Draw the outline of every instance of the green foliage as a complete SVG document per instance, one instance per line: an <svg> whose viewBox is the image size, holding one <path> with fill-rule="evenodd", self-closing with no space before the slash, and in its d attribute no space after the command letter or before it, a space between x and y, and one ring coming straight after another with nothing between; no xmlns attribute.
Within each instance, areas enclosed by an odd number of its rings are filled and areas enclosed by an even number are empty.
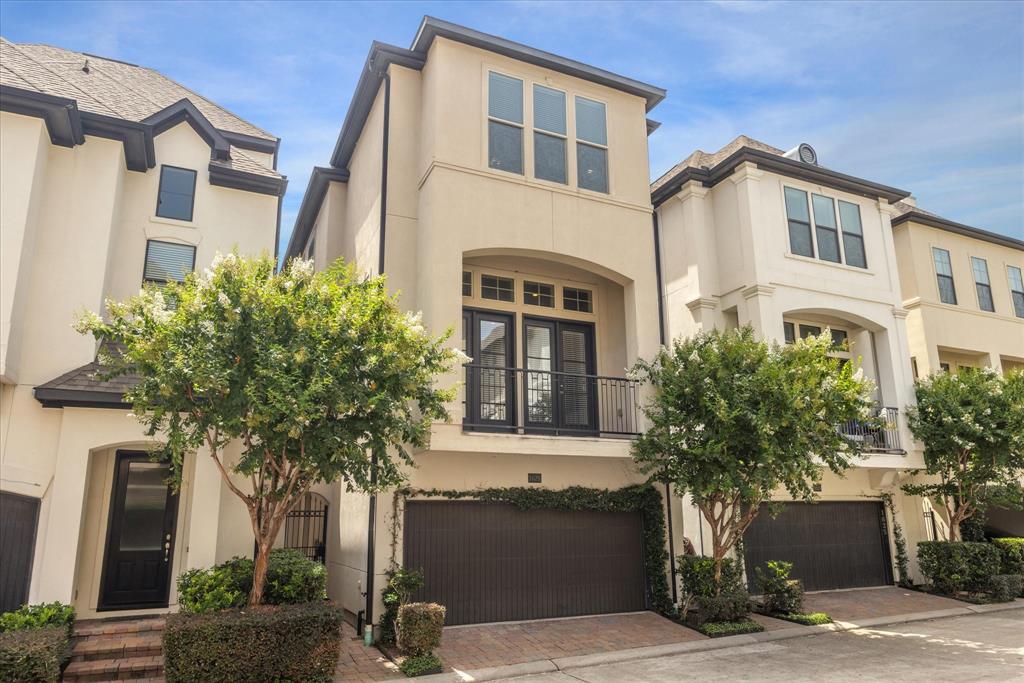
<svg viewBox="0 0 1024 683"><path fill-rule="evenodd" d="M900 587L909 588L913 586L913 582L910 576L909 565L909 557L905 538L902 527L897 520L894 502L892 494L888 492L882 492L878 497L882 500L889 514L892 524L893 539L896 550L897 582Z"/></svg>
<svg viewBox="0 0 1024 683"><path fill-rule="evenodd" d="M964 591L971 593L983 593L991 590L991 578L1000 572L1001 555L997 547L989 543L936 541L923 541L918 544L918 560L921 571L937 591L951 595Z"/></svg>
<svg viewBox="0 0 1024 683"><path fill-rule="evenodd" d="M69 632L67 625L58 624L26 627L15 630L6 630L0 634L0 683L55 683L60 680L62 667L70 658Z"/></svg>
<svg viewBox="0 0 1024 683"><path fill-rule="evenodd" d="M708 622L701 625L697 630L707 636L713 638L751 633L755 633L764 631L764 626L751 619L743 619L738 621Z"/></svg>
<svg viewBox="0 0 1024 683"><path fill-rule="evenodd" d="M180 607L184 612L206 613L245 605L252 587L254 562L247 558L236 557L209 569L193 569L180 574L177 582ZM323 566L307 558L301 553L293 549L276 549L270 552L264 601L268 604L293 604L326 599L326 572Z"/></svg>
<svg viewBox="0 0 1024 683"><path fill-rule="evenodd" d="M400 606L398 611L397 628L397 644L402 653L414 656L427 655L440 646L446 611L444 606L434 603L408 603Z"/></svg>
<svg viewBox="0 0 1024 683"><path fill-rule="evenodd" d="M770 613L795 613L801 611L803 604L804 592L800 581L789 578L793 566L791 562L777 561L768 561L765 567L755 567L756 583L762 596L762 606Z"/></svg>
<svg viewBox="0 0 1024 683"><path fill-rule="evenodd" d="M384 613L381 620L381 641L387 643L394 643L396 638L396 626L399 608L410 601L413 593L424 585L424 578L421 570L409 570L399 567L388 573L388 581L382 592L382 599L384 606Z"/></svg>
<svg viewBox="0 0 1024 683"><path fill-rule="evenodd" d="M73 606L58 602L30 605L24 605L17 610L0 614L0 632L34 629L39 629L50 626L63 626L70 636L75 619L75 611Z"/></svg>
<svg viewBox="0 0 1024 683"><path fill-rule="evenodd" d="M820 481L824 467L838 474L850 466L862 445L843 437L835 426L853 420L876 425L870 383L862 378L862 373L830 356L833 348L829 332L781 347L756 340L750 327L737 330L704 332L688 339L675 341L671 349L664 349L650 362L638 361L631 374L650 383L656 391L644 409L651 427L633 444L633 456L640 469L655 479L672 483L678 495L690 494L711 528L714 559L719 562L736 543L766 500L778 489L786 489L795 500L813 500L813 484Z"/></svg>
<svg viewBox="0 0 1024 683"><path fill-rule="evenodd" d="M987 490L994 487L1020 491L1019 479L1024 475L1024 373L1012 373L1006 378L987 368L968 372L934 374L915 383L917 405L908 408L908 421L914 436L924 444L925 472L938 480L928 483L903 485L904 492L930 497L949 512L951 540L958 540L961 523L985 508Z"/></svg>
<svg viewBox="0 0 1024 683"><path fill-rule="evenodd" d="M166 680L170 683L201 681L205 683L261 683L265 681L330 681L340 653L343 621L343 610L327 602L311 602L295 605L260 607L203 614L177 613L168 616L163 638Z"/></svg>
<svg viewBox="0 0 1024 683"><path fill-rule="evenodd" d="M1001 551L1001 572L1004 574L1024 574L1024 538L1016 537L1005 537L1003 538L994 538L991 542Z"/></svg>
<svg viewBox="0 0 1024 683"><path fill-rule="evenodd" d="M686 555L677 557L677 570L684 592L699 598L713 597L720 591L729 593L742 590L742 577L736 563L730 558L725 558L722 564L721 579L720 583L716 584L714 574L714 561L712 557L695 555Z"/></svg>
<svg viewBox="0 0 1024 683"><path fill-rule="evenodd" d="M414 677L424 675L440 673L443 671L443 665L440 659L432 653L424 655L408 657L403 660L398 668L408 677Z"/></svg>
<svg viewBox="0 0 1024 683"><path fill-rule="evenodd" d="M776 618L804 625L820 625L832 623L832 619L827 613L821 612L813 613L779 613L771 615Z"/></svg>
<svg viewBox="0 0 1024 683"><path fill-rule="evenodd" d="M559 490L519 487L478 489L474 490L402 489L398 493L406 497L441 497L449 499L472 499L488 502L510 503L520 509L589 510L620 512L641 512L643 532L644 566L647 579L648 600L649 608L666 615L673 607L669 594L667 571L668 558L664 516L664 501L656 488L645 483L614 490L589 488L575 486Z"/></svg>
<svg viewBox="0 0 1024 683"><path fill-rule="evenodd" d="M402 467L412 463L411 449L427 445L432 421L449 419L446 404L455 399L455 390L435 388L435 378L465 360L465 354L444 345L450 331L437 339L427 334L418 315L403 314L395 297L387 292L384 277L364 277L341 262L314 274L311 261L291 260L279 274L272 258L247 259L230 254L216 257L210 269L164 289L151 287L123 302L107 302L108 323L94 313L82 316L76 328L124 351L117 356L101 355L107 377L133 373L142 379L125 395L148 432L162 443L154 454L172 462L173 481L179 485L184 454L208 448L216 461L226 486L247 505L259 549L253 602L262 597L264 561L290 509L315 483L342 481L348 490L371 491L392 488L404 480ZM241 444L238 460L225 463L223 450L230 443ZM247 481L241 486L228 476L233 472Z"/></svg>
<svg viewBox="0 0 1024 683"><path fill-rule="evenodd" d="M1024 575L1018 574L1000 574L992 577L990 594L994 602L1012 602L1015 598L1024 594Z"/></svg>

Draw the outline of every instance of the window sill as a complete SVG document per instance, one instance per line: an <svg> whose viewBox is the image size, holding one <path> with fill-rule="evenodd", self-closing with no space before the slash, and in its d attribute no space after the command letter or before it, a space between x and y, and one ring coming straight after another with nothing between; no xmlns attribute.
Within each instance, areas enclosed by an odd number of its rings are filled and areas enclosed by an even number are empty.
<svg viewBox="0 0 1024 683"><path fill-rule="evenodd" d="M837 263L821 259L815 258L784 252L784 257L792 260L835 268L846 271L866 275L874 276L875 274L871 269L856 267L841 263Z"/></svg>
<svg viewBox="0 0 1024 683"><path fill-rule="evenodd" d="M150 222L176 226L186 228L199 229L194 220L190 221L186 221L178 219L172 219L154 215L149 218Z"/></svg>

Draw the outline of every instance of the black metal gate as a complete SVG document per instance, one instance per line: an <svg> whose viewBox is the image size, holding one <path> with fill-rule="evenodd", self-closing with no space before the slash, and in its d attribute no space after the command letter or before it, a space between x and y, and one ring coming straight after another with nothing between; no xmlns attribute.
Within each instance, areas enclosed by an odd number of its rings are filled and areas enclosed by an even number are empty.
<svg viewBox="0 0 1024 683"><path fill-rule="evenodd" d="M17 609L27 602L34 551L39 510L39 499L6 492L0 492L0 613Z"/></svg>
<svg viewBox="0 0 1024 683"><path fill-rule="evenodd" d="M284 531L284 547L300 551L310 559L322 564L326 564L327 523L328 503L324 497L316 493L308 492L304 496L299 505L286 516Z"/></svg>

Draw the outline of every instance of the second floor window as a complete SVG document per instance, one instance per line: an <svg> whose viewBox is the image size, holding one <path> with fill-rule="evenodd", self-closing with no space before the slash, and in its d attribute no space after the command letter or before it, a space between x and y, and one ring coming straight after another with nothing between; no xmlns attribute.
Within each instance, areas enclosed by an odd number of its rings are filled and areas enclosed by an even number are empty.
<svg viewBox="0 0 1024 683"><path fill-rule="evenodd" d="M523 175L523 81L494 72L489 72L488 89L488 167Z"/></svg>
<svg viewBox="0 0 1024 683"><path fill-rule="evenodd" d="M987 266L987 262L983 259L975 257L971 257L971 264L976 286L976 291L980 308L985 311L994 312L994 305Z"/></svg>
<svg viewBox="0 0 1024 683"><path fill-rule="evenodd" d="M859 208L857 204L840 200L838 201L842 232L842 245L847 265L863 268L867 267L862 225Z"/></svg>
<svg viewBox="0 0 1024 683"><path fill-rule="evenodd" d="M166 165L161 167L156 216L191 222L193 218L194 198L196 179L196 171Z"/></svg>
<svg viewBox="0 0 1024 683"><path fill-rule="evenodd" d="M812 204L814 212L814 218L819 258L837 263L841 262L837 223L834 203L831 198L816 194L812 194Z"/></svg>
<svg viewBox="0 0 1024 683"><path fill-rule="evenodd" d="M608 170L608 155L605 105L600 102L577 96L575 100L576 125L577 183L580 188L605 193L609 193Z"/></svg>
<svg viewBox="0 0 1024 683"><path fill-rule="evenodd" d="M860 268L867 268L863 228L859 206L853 203L789 187L784 187L784 194L790 250L792 254L813 258L817 255L819 259L835 263L843 263Z"/></svg>
<svg viewBox="0 0 1024 683"><path fill-rule="evenodd" d="M784 189L787 214L790 249L793 254L810 257L814 257L814 250L806 192L787 187Z"/></svg>
<svg viewBox="0 0 1024 683"><path fill-rule="evenodd" d="M949 252L943 248L932 247L940 301L947 304L955 305L957 301Z"/></svg>
<svg viewBox="0 0 1024 683"><path fill-rule="evenodd" d="M1014 266L1007 266L1009 282L1015 315L1020 318L1024 318L1024 278L1022 274L1021 268Z"/></svg>
<svg viewBox="0 0 1024 683"><path fill-rule="evenodd" d="M172 281L179 282L184 281L185 277L194 270L196 250L195 246L148 239L145 257L144 273L143 277L144 281L162 285Z"/></svg>
<svg viewBox="0 0 1024 683"><path fill-rule="evenodd" d="M534 174L536 178L563 184L567 183L566 142L566 93L537 84L533 84Z"/></svg>

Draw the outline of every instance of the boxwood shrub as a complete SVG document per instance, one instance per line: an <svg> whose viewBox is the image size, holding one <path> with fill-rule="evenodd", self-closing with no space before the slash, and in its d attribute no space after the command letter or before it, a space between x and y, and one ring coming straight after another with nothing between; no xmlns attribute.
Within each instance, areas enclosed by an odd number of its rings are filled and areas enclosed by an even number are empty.
<svg viewBox="0 0 1024 683"><path fill-rule="evenodd" d="M52 683L60 680L62 667L70 659L69 631L66 625L51 625L38 628L6 630L0 634L0 683Z"/></svg>
<svg viewBox="0 0 1024 683"><path fill-rule="evenodd" d="M428 655L441 644L442 633L446 612L445 607L435 603L409 603L399 607L397 625L397 645L403 653L413 656L419 656Z"/></svg>
<svg viewBox="0 0 1024 683"><path fill-rule="evenodd" d="M754 633L764 631L764 626L751 619L744 619L736 621L714 622L707 622L700 626L697 630L706 635L712 638L750 633Z"/></svg>
<svg viewBox="0 0 1024 683"><path fill-rule="evenodd" d="M177 613L168 617L163 636L166 680L170 683L200 681L207 683L257 683L265 681L330 681L339 656L342 635L343 611L331 603L318 601L295 605L267 606L240 610L236 609L204 614Z"/></svg>
<svg viewBox="0 0 1024 683"><path fill-rule="evenodd" d="M48 626L61 626L65 628L70 636L75 618L75 612L73 606L58 602L30 605L24 605L20 609L0 614L0 632L42 628Z"/></svg>
<svg viewBox="0 0 1024 683"><path fill-rule="evenodd" d="M180 607L184 612L205 613L246 605L251 588L254 564L251 559L236 557L209 569L192 569L181 574L177 582ZM326 571L322 565L309 559L295 549L275 549L270 554L263 602L272 605L295 604L326 599Z"/></svg>
<svg viewBox="0 0 1024 683"><path fill-rule="evenodd" d="M923 541L918 544L918 558L921 571L928 579L934 589L942 593L953 595L961 591L973 593L983 593L990 590L992 577L1000 573L1000 569L1002 557L999 549L994 544L975 542Z"/></svg>
<svg viewBox="0 0 1024 683"><path fill-rule="evenodd" d="M762 595L762 607L770 613L799 613L803 606L804 591L799 580L789 578L793 566L791 562L777 561L768 561L764 567L755 567L756 583Z"/></svg>
<svg viewBox="0 0 1024 683"><path fill-rule="evenodd" d="M743 620L749 612L749 595L743 587L741 571L737 564L730 558L723 559L720 593L715 595L714 566L713 558L705 556L691 556L685 555L679 557L679 569L684 595L690 606L681 616L687 624L699 629L705 623Z"/></svg>
<svg viewBox="0 0 1024 683"><path fill-rule="evenodd" d="M1003 538L993 538L991 542L1001 551L1001 573L1006 574L1024 574L1024 538L1018 537L1007 537Z"/></svg>
<svg viewBox="0 0 1024 683"><path fill-rule="evenodd" d="M997 575L992 577L991 599L995 602L1012 602L1017 596L1024 596L1024 575L1016 574L1007 574L1003 575Z"/></svg>

